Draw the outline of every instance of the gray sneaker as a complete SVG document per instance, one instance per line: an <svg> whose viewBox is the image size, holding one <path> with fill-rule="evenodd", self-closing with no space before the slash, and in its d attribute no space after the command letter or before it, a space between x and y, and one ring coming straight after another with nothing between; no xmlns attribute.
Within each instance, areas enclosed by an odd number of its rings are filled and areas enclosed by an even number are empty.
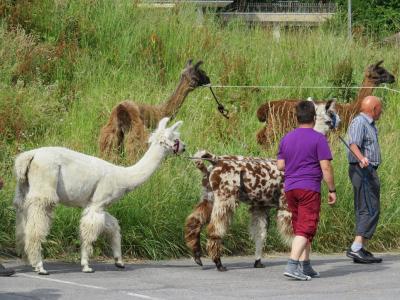
<svg viewBox="0 0 400 300"><path fill-rule="evenodd" d="M320 273L314 270L311 265L310 261L308 260L309 261L301 262L299 263L299 267L303 274L304 274L313 278L318 278L320 277Z"/></svg>
<svg viewBox="0 0 400 300"><path fill-rule="evenodd" d="M316 271L315 271L311 266L306 269L303 268L301 271L302 271L302 273L313 278L320 278L320 273Z"/></svg>
<svg viewBox="0 0 400 300"><path fill-rule="evenodd" d="M294 270L286 270L283 274L284 276L298 280L303 281L307 281L311 280L311 277L307 275L306 275L298 268Z"/></svg>

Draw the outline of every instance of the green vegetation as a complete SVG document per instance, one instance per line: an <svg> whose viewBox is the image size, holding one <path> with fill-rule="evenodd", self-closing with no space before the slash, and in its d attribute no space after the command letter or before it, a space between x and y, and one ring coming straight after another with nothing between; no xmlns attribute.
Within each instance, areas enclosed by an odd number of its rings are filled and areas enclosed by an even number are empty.
<svg viewBox="0 0 400 300"><path fill-rule="evenodd" d="M346 62L352 70L351 81L361 84L364 67L381 59L385 60L384 65L398 77L400 65L398 49L380 45L364 38L349 42L339 28L301 29L282 31L280 43L275 42L271 31L238 23L220 24L213 14L206 14L202 23L193 7L178 7L170 10L144 9L136 7L133 1L6 1L0 3L0 173L5 181L5 188L0 193L0 253L14 253L14 231L15 215L12 206L15 182L12 175L13 159L19 152L37 147L53 145L63 146L92 155L98 155L97 140L100 128L106 121L113 106L124 99L155 104L166 100L178 83L181 70L189 58L200 59L205 62L203 66L214 84L233 85L267 85L326 86L341 79L337 65ZM119 220L122 230L124 255L157 259L188 255L183 238L184 220L200 197L200 175L192 162L184 158L173 157L166 160L150 180L108 209ZM296 88L286 89L216 89L217 94L232 114L227 121L218 112L208 89L199 88L190 94L176 118L184 121L181 135L191 155L200 148L219 154L237 154L275 157L276 145L266 152L256 144L255 133L262 126L254 116L259 105L270 99L309 97L323 98L332 96L332 90ZM400 163L398 159L400 94L378 89L375 93L385 98L385 113L379 125L384 162L379 171L382 181L382 213L379 227L370 247L376 251L400 248L400 207L397 201L400 188L398 173ZM351 185L348 179L345 150L336 137L331 136L339 203L332 210L324 202L319 233L314 245L317 251L341 251L349 244L353 231L353 210ZM80 209L58 207L45 249L46 257L74 256L79 254L79 225ZM253 254L253 245L247 233L248 221L246 205L241 205L225 241L227 253ZM273 215L265 251L282 251L286 249L277 235ZM110 250L103 239L96 244L96 255L109 254ZM126 166L131 162L121 160Z"/></svg>

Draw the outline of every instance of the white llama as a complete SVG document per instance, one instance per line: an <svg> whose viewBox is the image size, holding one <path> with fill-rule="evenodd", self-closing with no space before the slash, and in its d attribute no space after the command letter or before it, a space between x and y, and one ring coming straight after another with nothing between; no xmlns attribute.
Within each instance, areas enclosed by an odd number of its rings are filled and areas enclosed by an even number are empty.
<svg viewBox="0 0 400 300"><path fill-rule="evenodd" d="M110 238L116 267L124 268L121 253L121 234L117 219L105 211L108 206L117 201L125 194L131 191L144 182L153 174L167 155L173 153L177 154L183 152L185 148L184 144L179 140L179 130L182 120L170 127L166 127L169 118L163 118L159 123L158 127L149 139L150 147L141 160L134 165L129 167L117 166L98 158L60 147L44 147L22 153L15 159L15 172L17 179L16 194L14 200L14 205L17 210L16 234L17 242L17 250L26 255L29 262L38 274L47 276L48 272L44 269L41 255L42 243L49 232L54 207L59 203L69 206L84 208L80 222L81 258L82 271L88 273L95 272L89 265L89 258L93 249L93 244L101 233L106 233Z"/></svg>

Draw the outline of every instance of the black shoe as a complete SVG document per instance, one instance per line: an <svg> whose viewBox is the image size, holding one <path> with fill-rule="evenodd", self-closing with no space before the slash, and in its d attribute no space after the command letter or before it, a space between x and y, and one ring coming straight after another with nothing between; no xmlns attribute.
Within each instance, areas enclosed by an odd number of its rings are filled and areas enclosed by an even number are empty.
<svg viewBox="0 0 400 300"><path fill-rule="evenodd" d="M346 256L353 259L355 263L373 263L374 261L374 259L372 257L368 256L364 253L363 249L361 249L357 251L352 251L351 248L346 251Z"/></svg>
<svg viewBox="0 0 400 300"><path fill-rule="evenodd" d="M372 253L367 250L363 248L360 250L363 251L364 254L374 260L372 261L375 263L380 263L382 262L382 258L378 258L373 255Z"/></svg>
<svg viewBox="0 0 400 300"><path fill-rule="evenodd" d="M16 272L12 269L2 268L0 270L0 276L5 277L7 277L12 275Z"/></svg>

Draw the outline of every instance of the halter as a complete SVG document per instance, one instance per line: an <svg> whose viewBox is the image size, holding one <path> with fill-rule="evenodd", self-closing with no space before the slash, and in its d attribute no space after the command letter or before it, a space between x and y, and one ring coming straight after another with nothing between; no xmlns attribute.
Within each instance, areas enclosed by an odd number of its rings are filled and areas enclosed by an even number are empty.
<svg viewBox="0 0 400 300"><path fill-rule="evenodd" d="M333 129L336 129L338 127L340 119L336 113L333 113L332 118L332 125Z"/></svg>
<svg viewBox="0 0 400 300"><path fill-rule="evenodd" d="M180 143L179 139L175 139L174 142L173 148L173 152L176 156L178 154L179 150Z"/></svg>
<svg viewBox="0 0 400 300"><path fill-rule="evenodd" d="M172 149L173 153L173 154L177 155L179 152L181 141L179 139L175 139L173 142L173 144L168 142L164 140L160 141L160 145L162 145L165 149L170 150Z"/></svg>

